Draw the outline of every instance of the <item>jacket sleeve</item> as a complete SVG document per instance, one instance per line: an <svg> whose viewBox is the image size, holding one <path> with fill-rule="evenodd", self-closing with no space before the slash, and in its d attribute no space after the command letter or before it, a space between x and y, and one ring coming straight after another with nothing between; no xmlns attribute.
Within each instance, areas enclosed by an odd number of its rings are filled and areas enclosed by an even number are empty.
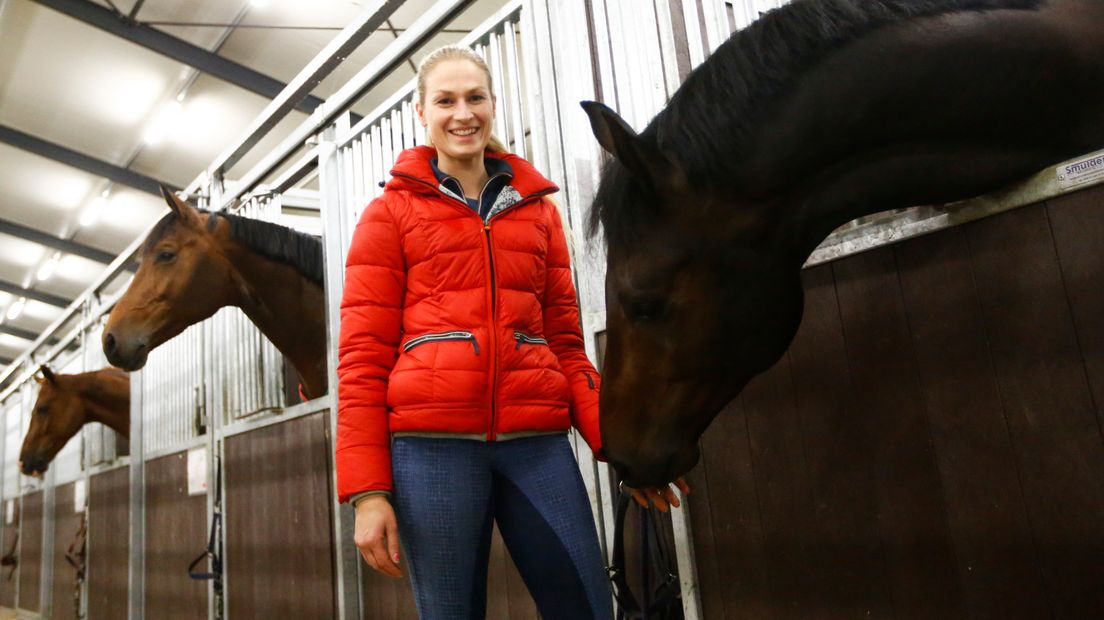
<svg viewBox="0 0 1104 620"><path fill-rule="evenodd" d="M551 220L546 267L546 278L542 311L545 335L551 349L556 356L567 377L572 395L571 413L573 426L578 429L596 457L603 461L599 423L599 403L600 377L587 356L582 335L579 310L564 229L558 211L550 200L544 200Z"/></svg>
<svg viewBox="0 0 1104 620"><path fill-rule="evenodd" d="M386 194L375 200L365 209L355 230L348 254L341 310L338 360L338 422L335 460L339 501L345 502L353 495L368 491L390 491L392 487L390 440L386 399L388 377L397 359L402 326L402 310L406 287L406 271L400 238L392 210L393 197Z"/></svg>

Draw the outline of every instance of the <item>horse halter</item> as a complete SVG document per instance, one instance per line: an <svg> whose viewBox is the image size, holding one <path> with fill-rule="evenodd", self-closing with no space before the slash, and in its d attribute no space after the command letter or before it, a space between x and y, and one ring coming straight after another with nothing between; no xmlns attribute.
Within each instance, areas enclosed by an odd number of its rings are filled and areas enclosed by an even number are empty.
<svg viewBox="0 0 1104 620"><path fill-rule="evenodd" d="M669 570L672 553L662 535L657 510L651 508L642 510L646 516L641 521L642 528L641 535L651 561L648 569L654 574L663 575L662 580L651 592L644 592L644 605L634 596L628 583L625 564L625 523L631 502L630 492L622 489L619 497L615 520L615 528L612 558L607 570L618 606L617 615L618 620L660 618L670 620L683 619L681 585L677 576Z"/></svg>

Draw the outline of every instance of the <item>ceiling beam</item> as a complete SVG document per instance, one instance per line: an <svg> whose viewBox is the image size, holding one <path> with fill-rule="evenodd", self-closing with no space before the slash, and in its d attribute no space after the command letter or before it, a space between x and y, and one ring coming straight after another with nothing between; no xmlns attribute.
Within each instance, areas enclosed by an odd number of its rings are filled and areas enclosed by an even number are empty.
<svg viewBox="0 0 1104 620"><path fill-rule="evenodd" d="M160 186L162 185L175 191L179 189L167 183L146 176L131 170L92 157L4 125L0 125L0 142L6 143L14 147L84 171L97 176L106 178L116 183L125 185L161 197Z"/></svg>
<svg viewBox="0 0 1104 620"><path fill-rule="evenodd" d="M238 63L134 20L87 0L34 0L35 2L185 64L272 100L285 89L285 84ZM295 104L295 108L309 114L322 103L322 99L305 93Z"/></svg>
<svg viewBox="0 0 1104 620"><path fill-rule="evenodd" d="M28 341L32 343L37 339L39 335L30 331L18 328L4 323L0 323L0 333L11 335Z"/></svg>
<svg viewBox="0 0 1104 620"><path fill-rule="evenodd" d="M2 233L34 242L52 249L82 257L99 263L108 264L115 260L116 255L75 242L63 239L17 223L12 221L0 218L0 233Z"/></svg>
<svg viewBox="0 0 1104 620"><path fill-rule="evenodd" d="M6 281L0 280L0 291L8 293L19 297L23 297L60 308L67 308L73 301L64 298L39 291L28 289Z"/></svg>

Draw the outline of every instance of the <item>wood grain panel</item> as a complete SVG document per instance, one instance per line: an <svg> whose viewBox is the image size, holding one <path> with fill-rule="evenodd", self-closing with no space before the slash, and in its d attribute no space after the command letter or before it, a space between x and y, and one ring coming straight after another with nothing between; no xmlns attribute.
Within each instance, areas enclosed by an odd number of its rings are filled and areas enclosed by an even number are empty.
<svg viewBox="0 0 1104 620"><path fill-rule="evenodd" d="M282 617L330 619L334 616L335 586L333 578L333 541L331 517L330 471L325 417L320 413L228 437L225 441L225 491L227 598L228 607L235 617L255 618Z"/></svg>
<svg viewBox="0 0 1104 620"><path fill-rule="evenodd" d="M128 467L121 467L91 477L89 483L88 559L87 563L88 615L90 620L125 618L128 610L129 578L129 484L130 471Z"/></svg>
<svg viewBox="0 0 1104 620"><path fill-rule="evenodd" d="M206 496L187 496L186 453L181 452L152 460L145 464L146 494L145 606L147 617L169 620L202 620L207 618L207 582L190 579L187 572L188 564L207 547ZM201 565L200 570L207 570L206 565Z"/></svg>

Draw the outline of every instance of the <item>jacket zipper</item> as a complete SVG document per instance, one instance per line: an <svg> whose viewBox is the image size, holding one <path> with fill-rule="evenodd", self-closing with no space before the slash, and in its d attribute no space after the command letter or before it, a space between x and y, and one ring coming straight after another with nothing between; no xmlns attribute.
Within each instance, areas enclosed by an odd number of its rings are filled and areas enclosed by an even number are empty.
<svg viewBox="0 0 1104 620"><path fill-rule="evenodd" d="M521 349L522 344L543 345L547 346L548 342L546 339L538 337L531 336L519 331L514 331L514 338L516 342L516 349Z"/></svg>
<svg viewBox="0 0 1104 620"><path fill-rule="evenodd" d="M424 335L413 338L405 343L402 348L403 352L407 352L416 347L427 342L436 341L471 341L476 355L480 354L478 343L473 333L468 331L458 330L453 331L424 334Z"/></svg>
<svg viewBox="0 0 1104 620"><path fill-rule="evenodd" d="M491 359L492 368L490 401L491 407L491 413L488 434L488 441L493 441L496 437L495 427L497 408L497 390L498 360L496 344L497 336L497 288L490 225L489 221L484 223L483 228L487 245L490 285L492 321L489 340L492 352Z"/></svg>

